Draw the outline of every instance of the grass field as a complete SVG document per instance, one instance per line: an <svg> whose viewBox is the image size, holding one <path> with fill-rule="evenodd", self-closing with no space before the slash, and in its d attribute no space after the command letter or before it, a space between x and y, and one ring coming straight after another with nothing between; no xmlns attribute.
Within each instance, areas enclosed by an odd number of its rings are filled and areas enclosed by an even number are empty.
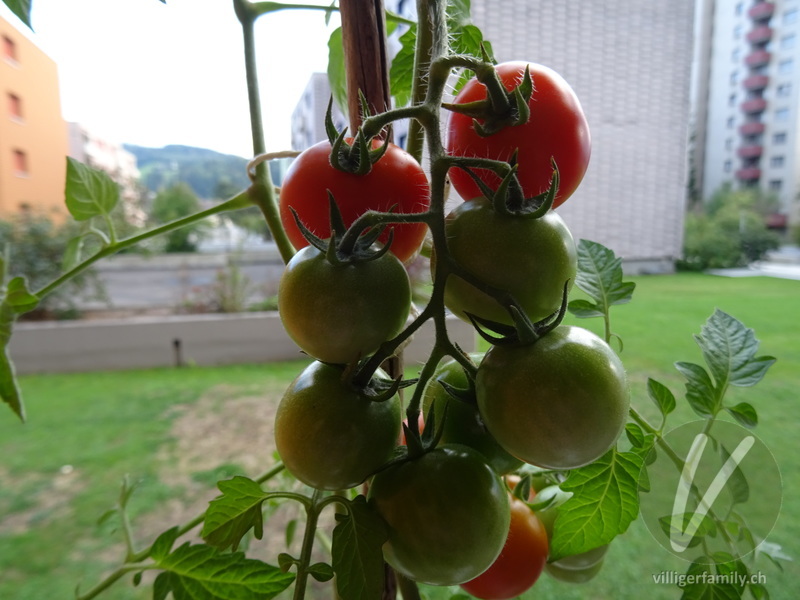
<svg viewBox="0 0 800 600"><path fill-rule="evenodd" d="M120 481L126 476L142 481L132 505L136 535L142 546L161 530L197 514L213 494L216 477L241 472L253 476L268 468L272 462L271 415L283 389L300 368L299 363L24 377L21 384L27 401L29 423L21 426L9 411L0 412L0 599L39 600L71 597L75 584L91 585L125 553L111 519L98 526L97 519L115 503ZM634 404L652 416L644 385L648 376L660 380L681 397L683 380L672 365L676 360L700 361L700 353L692 338L716 307L725 310L755 330L761 344L760 352L779 358L763 382L753 389L735 390L737 397L756 406L761 420L756 432L774 453L781 468L785 491L781 516L770 540L782 545L789 555L800 557L800 501L791 495L800 474L800 458L797 452L800 376L800 282L762 278L732 279L698 274L634 278L638 285L632 304L614 308L611 326L624 340L623 358L632 380ZM674 586L653 584L653 576L665 571L685 572L686 564L660 548L640 521L612 545L600 575L587 586L569 586L543 577L527 598L591 599L678 598L681 592ZM794 599L800 570L796 562L786 563L783 572L766 562L761 566L773 599ZM103 597L123 600L148 598L148 591L120 583ZM669 418L676 425L694 416L684 405ZM267 541L273 556L283 550L278 541ZM600 322L582 321L582 325L596 329ZM759 490L755 493L775 494L776 490Z"/></svg>

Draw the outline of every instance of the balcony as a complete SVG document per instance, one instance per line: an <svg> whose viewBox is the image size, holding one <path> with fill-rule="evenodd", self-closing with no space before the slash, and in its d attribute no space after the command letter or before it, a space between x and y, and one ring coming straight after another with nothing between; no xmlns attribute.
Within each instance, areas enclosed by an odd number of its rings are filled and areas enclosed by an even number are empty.
<svg viewBox="0 0 800 600"><path fill-rule="evenodd" d="M766 109L767 101L763 98L755 98L753 99L747 100L741 103L740 107L743 112L749 114L753 114L762 112Z"/></svg>
<svg viewBox="0 0 800 600"><path fill-rule="evenodd" d="M737 152L737 155L742 158L756 158L760 157L763 153L763 146L759 144L753 144L740 147Z"/></svg>
<svg viewBox="0 0 800 600"><path fill-rule="evenodd" d="M770 2L759 2L750 8L747 15L754 21L759 21L768 20L774 14L775 4Z"/></svg>
<svg viewBox="0 0 800 600"><path fill-rule="evenodd" d="M746 167L736 171L736 178L741 181L754 181L760 179L761 175L761 169L757 167Z"/></svg>
<svg viewBox="0 0 800 600"><path fill-rule="evenodd" d="M747 41L753 44L760 44L765 43L771 40L773 33L773 29L765 25L760 25L753 28L746 36Z"/></svg>
<svg viewBox="0 0 800 600"><path fill-rule="evenodd" d="M758 90L762 90L767 87L770 78L766 75L757 74L749 76L743 80L743 87L747 90L754 91Z"/></svg>
<svg viewBox="0 0 800 600"><path fill-rule="evenodd" d="M745 64L752 68L757 68L765 65L769 63L771 59L771 53L765 50L754 50L745 57Z"/></svg>
<svg viewBox="0 0 800 600"><path fill-rule="evenodd" d="M739 128L739 133L746 136L762 134L765 130L765 124L761 122L749 122L742 124Z"/></svg>

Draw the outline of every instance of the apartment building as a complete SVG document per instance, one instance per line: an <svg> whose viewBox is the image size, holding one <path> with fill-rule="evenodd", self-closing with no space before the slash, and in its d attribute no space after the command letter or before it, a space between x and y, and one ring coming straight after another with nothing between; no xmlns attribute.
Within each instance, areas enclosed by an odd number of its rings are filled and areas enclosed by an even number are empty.
<svg viewBox="0 0 800 600"><path fill-rule="evenodd" d="M695 167L703 197L707 198L724 185L736 188L756 187L775 195L780 201L779 213L771 217L771 225L779 229L800 221L798 198L800 187L800 0L701 0L701 43L698 58L699 72L697 132Z"/></svg>
<svg viewBox="0 0 800 600"><path fill-rule="evenodd" d="M39 210L57 218L66 214L64 203L64 189L68 144L67 127L62 117L56 64L12 24L0 17L0 126L0 219L22 210Z"/></svg>

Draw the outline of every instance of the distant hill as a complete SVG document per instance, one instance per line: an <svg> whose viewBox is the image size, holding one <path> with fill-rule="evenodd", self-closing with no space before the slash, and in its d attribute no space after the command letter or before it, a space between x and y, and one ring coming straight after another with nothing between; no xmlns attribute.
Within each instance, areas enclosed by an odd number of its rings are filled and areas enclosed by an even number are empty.
<svg viewBox="0 0 800 600"><path fill-rule="evenodd" d="M250 184L246 172L247 159L237 156L224 154L207 149L178 145L169 145L162 148L151 148L125 144L124 148L136 156L141 176L142 185L154 192L177 182L188 183L200 199L213 199L217 197L217 189L221 182L238 189L244 189Z"/></svg>

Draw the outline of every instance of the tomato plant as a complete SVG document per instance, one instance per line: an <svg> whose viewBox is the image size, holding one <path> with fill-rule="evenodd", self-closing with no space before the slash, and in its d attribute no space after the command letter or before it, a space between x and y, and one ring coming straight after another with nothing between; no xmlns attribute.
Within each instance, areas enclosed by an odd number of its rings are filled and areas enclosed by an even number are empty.
<svg viewBox="0 0 800 600"><path fill-rule="evenodd" d="M615 352L601 339L586 329L561 325L531 344L512 346L494 346L488 350L478 369L476 383L479 411L489 431L508 452L526 462L543 468L566 470L581 467L599 458L615 444L627 421L629 402L629 390L624 367Z"/></svg>
<svg viewBox="0 0 800 600"><path fill-rule="evenodd" d="M411 304L411 289L408 274L400 261L392 253L386 253L375 259L359 261L332 261L315 246L307 246L298 252L287 265L281 277L278 294L278 309L287 334L309 355L322 361L334 363L348 363L373 353L381 343L400 333L406 322Z"/></svg>
<svg viewBox="0 0 800 600"><path fill-rule="evenodd" d="M480 452L489 464L500 474L512 472L522 465L522 461L508 454L489 433L481 419L476 405L471 405L464 401L451 397L442 383L457 389L467 389L469 385L467 376L461 365L456 360L451 359L440 366L426 388L423 400L424 413L427 413L433 405L438 420L444 419L440 443L456 443L466 445ZM474 353L469 357L478 363L484 354Z"/></svg>
<svg viewBox="0 0 800 600"><path fill-rule="evenodd" d="M534 585L541 574L548 556L548 539L544 526L533 511L522 500L511 498L511 519L507 539L500 554L490 568L476 578L461 585L462 589L476 597L485 600L505 600L519 596Z"/></svg>
<svg viewBox="0 0 800 600"><path fill-rule="evenodd" d="M307 149L293 162L284 179L280 195L280 214L283 227L292 244L298 249L306 246L308 242L296 224L292 209L296 212L301 222L314 234L324 239L329 237L331 232L328 214L329 192L334 197L346 226L350 225L360 216L368 211L407 213L422 213L430 206L429 180L420 165L412 156L390 142L385 152L372 166L368 173L362 175L335 169L331 163L331 142L322 141ZM403 263L412 258L419 250L428 229L423 223L404 223L393 226L391 250ZM386 244L390 233L387 229L379 240ZM376 150L382 142L376 139L371 144Z"/></svg>
<svg viewBox="0 0 800 600"><path fill-rule="evenodd" d="M519 181L526 196L535 196L544 192L550 184L551 172L551 158L555 160L561 175L560 184L553 207L559 206L571 196L582 180L588 165L591 152L590 132L581 104L571 87L558 73L543 65L521 61L497 64L496 72L505 88L510 91L522 82L526 67L529 68L533 83L533 92L528 102L531 117L523 124L506 127L490 135L482 135L476 130L471 115L454 112L449 115L446 144L448 151L455 156L488 158L508 162L516 151L519 168ZM467 173L458 168L450 171L451 183L465 201L482 195L477 185ZM467 105L487 98L487 87L474 77L461 90L454 101L454 105ZM480 168L476 173L491 187L496 187L499 182L498 176L490 170Z"/></svg>
<svg viewBox="0 0 800 600"><path fill-rule="evenodd" d="M511 294L530 320L538 321L557 311L562 302L565 286L570 289L576 273L577 253L572 235L561 217L551 210L537 219L497 212L488 198L479 197L460 204L446 218L447 245L449 254L455 262L484 283ZM445 304L456 316L468 321L467 312L484 319L509 324L513 322L507 310L494 298L458 276L450 276L445 287Z"/></svg>
<svg viewBox="0 0 800 600"><path fill-rule="evenodd" d="M465 446L452 444L439 446L417 458L382 471L373 478L369 490L368 499L388 525L388 539L383 549L385 559L396 570L415 581L438 585L456 585L472 579L487 569L500 553L507 535L510 519L508 494L501 480L478 452Z"/></svg>
<svg viewBox="0 0 800 600"><path fill-rule="evenodd" d="M315 361L304 370L284 393L275 415L274 432L277 449L287 469L299 480L313 487L328 490L341 490L351 488L361 483L389 459L400 431L401 415L399 399L396 395L389 399L377 402L347 381L341 369Z"/></svg>

